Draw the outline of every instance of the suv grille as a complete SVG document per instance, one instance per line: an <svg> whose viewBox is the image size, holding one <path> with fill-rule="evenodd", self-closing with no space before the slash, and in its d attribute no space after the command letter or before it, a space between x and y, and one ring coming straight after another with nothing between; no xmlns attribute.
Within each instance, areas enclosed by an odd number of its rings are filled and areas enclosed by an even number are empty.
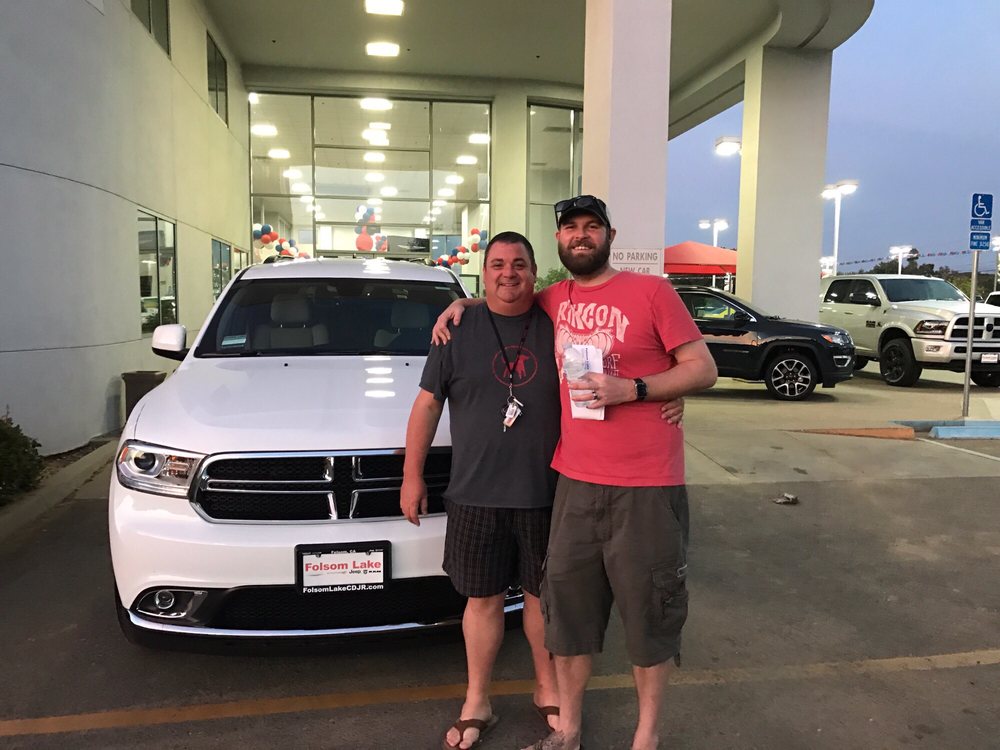
<svg viewBox="0 0 1000 750"><path fill-rule="evenodd" d="M192 502L209 518L222 521L299 522L400 517L399 492L402 482L404 457L401 452L341 454L331 452L301 455L263 454L229 454L208 458L202 468ZM424 477L427 485L429 513L444 513L443 495L450 474L452 450L448 449L432 449L426 460Z"/></svg>
<svg viewBox="0 0 1000 750"><path fill-rule="evenodd" d="M1000 318L991 316L977 316L974 319L973 337L975 341L1000 342L1000 331L998 327L1000 323ZM968 334L968 315L956 317L950 335L950 340L966 341Z"/></svg>

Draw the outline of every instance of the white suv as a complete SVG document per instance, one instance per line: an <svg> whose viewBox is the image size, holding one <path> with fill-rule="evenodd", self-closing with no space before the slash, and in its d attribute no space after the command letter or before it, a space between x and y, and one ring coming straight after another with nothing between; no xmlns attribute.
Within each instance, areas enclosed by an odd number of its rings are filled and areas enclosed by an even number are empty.
<svg viewBox="0 0 1000 750"><path fill-rule="evenodd" d="M334 635L367 631L422 628L459 620L465 604L441 570L445 521L442 499L452 460L447 418L443 419L426 466L431 511L418 528L404 520L399 509L405 428L429 346L432 322L448 303L467 294L451 271L404 261L327 259L254 266L237 275L218 301L189 351L183 325L160 326L153 334L153 351L182 361L173 375L139 402L125 425L110 488L110 534L119 621L129 640L155 645L159 633L245 637Z"/></svg>
<svg viewBox="0 0 1000 750"><path fill-rule="evenodd" d="M846 329L853 339L856 349L856 367L860 369L871 360L877 360L884 380L893 386L912 386L919 378L924 367L964 372L967 347L969 300L961 291L943 279L911 275L854 274L829 277L823 280L820 301L819 319L823 323ZM1000 386L1000 307L977 302L973 328L972 379L977 385L994 388Z"/></svg>

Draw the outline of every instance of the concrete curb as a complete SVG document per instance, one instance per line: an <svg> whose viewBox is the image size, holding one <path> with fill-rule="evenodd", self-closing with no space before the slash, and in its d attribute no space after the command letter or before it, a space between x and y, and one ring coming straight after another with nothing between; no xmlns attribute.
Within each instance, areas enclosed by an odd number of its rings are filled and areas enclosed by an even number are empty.
<svg viewBox="0 0 1000 750"><path fill-rule="evenodd" d="M113 440L89 453L73 463L61 469L44 481L41 486L14 502L0 509L0 539L12 535L69 497L97 472L101 470L113 460L117 447L117 440Z"/></svg>
<svg viewBox="0 0 1000 750"><path fill-rule="evenodd" d="M1000 439L1000 421L994 420L971 419L966 419L927 421L899 421L900 424L908 425L919 431L927 431L931 439Z"/></svg>

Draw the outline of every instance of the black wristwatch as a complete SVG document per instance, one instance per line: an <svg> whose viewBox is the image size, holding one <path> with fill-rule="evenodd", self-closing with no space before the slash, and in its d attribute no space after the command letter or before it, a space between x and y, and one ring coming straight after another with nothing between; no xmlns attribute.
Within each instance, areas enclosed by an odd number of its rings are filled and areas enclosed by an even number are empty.
<svg viewBox="0 0 1000 750"><path fill-rule="evenodd" d="M635 378L634 382L636 390L636 401L645 401L648 392L647 385L641 378Z"/></svg>

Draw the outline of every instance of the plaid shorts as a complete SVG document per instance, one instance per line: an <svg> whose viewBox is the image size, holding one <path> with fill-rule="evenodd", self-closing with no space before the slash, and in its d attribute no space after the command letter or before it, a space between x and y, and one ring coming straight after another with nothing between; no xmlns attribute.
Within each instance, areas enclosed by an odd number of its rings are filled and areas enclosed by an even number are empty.
<svg viewBox="0 0 1000 750"><path fill-rule="evenodd" d="M446 500L447 522L443 567L458 592L467 597L489 597L504 593L512 586L518 585L529 594L539 597L543 564L549 537L551 508L518 509L472 506Z"/></svg>

